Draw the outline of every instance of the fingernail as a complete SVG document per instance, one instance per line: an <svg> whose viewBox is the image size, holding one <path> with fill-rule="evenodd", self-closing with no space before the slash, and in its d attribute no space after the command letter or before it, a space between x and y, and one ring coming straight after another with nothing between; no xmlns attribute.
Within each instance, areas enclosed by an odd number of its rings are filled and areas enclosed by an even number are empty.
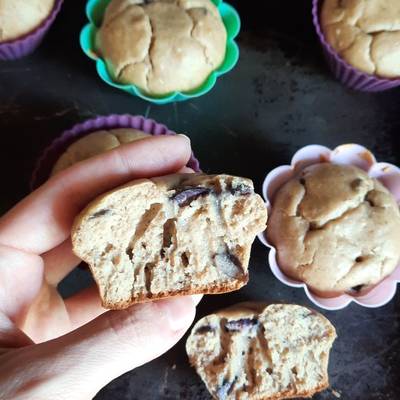
<svg viewBox="0 0 400 400"><path fill-rule="evenodd" d="M159 301L157 303L161 310L170 327L172 331L177 331L188 328L192 322L194 317L195 311L194 303L190 295L185 297L173 298Z"/></svg>
<svg viewBox="0 0 400 400"><path fill-rule="evenodd" d="M191 139L187 136L183 134L178 134L178 136L185 138L186 138L187 141L191 142Z"/></svg>
<svg viewBox="0 0 400 400"><path fill-rule="evenodd" d="M203 295L201 294L191 295L192 300L196 307L198 305L203 297Z"/></svg>
<svg viewBox="0 0 400 400"><path fill-rule="evenodd" d="M194 173L194 170L190 168L186 167L183 167L183 169L182 167L180 171L179 169L179 173Z"/></svg>

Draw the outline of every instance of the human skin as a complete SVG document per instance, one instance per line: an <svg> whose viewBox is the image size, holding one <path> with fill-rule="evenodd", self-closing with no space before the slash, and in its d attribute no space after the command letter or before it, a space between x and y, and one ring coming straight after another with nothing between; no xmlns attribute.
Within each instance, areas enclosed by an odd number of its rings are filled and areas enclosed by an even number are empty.
<svg viewBox="0 0 400 400"><path fill-rule="evenodd" d="M193 321L200 296L189 296L136 305L121 311L109 311L102 308L96 287L92 286L66 299L62 299L57 290L57 284L81 262L73 253L69 236L74 218L84 206L99 194L137 178L159 176L183 170L190 156L190 143L187 137L179 135L146 138L79 163L56 175L18 204L0 219L0 396L1 400L91 399L104 385L124 373L154 359L169 349L182 337Z"/></svg>

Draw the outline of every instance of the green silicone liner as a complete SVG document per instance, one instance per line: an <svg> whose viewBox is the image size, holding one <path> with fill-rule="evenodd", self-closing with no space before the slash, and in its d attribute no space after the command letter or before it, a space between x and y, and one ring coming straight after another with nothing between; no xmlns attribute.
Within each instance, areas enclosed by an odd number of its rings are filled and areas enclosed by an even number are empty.
<svg viewBox="0 0 400 400"><path fill-rule="evenodd" d="M163 96L158 96L154 97L146 94L135 85L125 85L114 82L108 71L104 60L96 54L94 45L96 33L101 24L105 10L111 0L88 0L86 7L86 12L89 22L82 30L80 36L80 45L86 55L96 62L96 68L101 79L109 85L150 102L160 105L178 101L182 101L201 96L205 94L211 90L220 76L232 70L238 61L239 57L239 50L238 46L234 40L240 30L240 19L238 14L234 8L222 0L211 0L218 9L220 13L227 32L227 45L225 58L221 66L210 74L204 83L196 89L188 92L176 92Z"/></svg>

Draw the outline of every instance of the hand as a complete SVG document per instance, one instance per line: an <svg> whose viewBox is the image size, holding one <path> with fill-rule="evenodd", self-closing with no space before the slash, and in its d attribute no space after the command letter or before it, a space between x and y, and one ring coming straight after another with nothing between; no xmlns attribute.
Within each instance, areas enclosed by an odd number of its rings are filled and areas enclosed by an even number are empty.
<svg viewBox="0 0 400 400"><path fill-rule="evenodd" d="M157 357L174 345L183 335L193 321L198 297L190 296L137 305L122 311L108 311L102 308L96 287L91 287L65 300L57 293L57 284L81 261L73 254L69 237L74 217L88 202L101 193L134 179L162 175L179 171L187 162L191 152L189 140L181 136L163 136L144 139L121 147L73 166L52 178L36 191L27 197L0 219L0 399L26 400L90 399L105 385L116 377Z"/></svg>

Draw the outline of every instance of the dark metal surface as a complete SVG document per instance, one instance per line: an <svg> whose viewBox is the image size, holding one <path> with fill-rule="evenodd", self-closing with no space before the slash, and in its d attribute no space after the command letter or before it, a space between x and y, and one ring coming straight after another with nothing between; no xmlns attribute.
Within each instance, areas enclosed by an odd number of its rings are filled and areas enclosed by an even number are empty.
<svg viewBox="0 0 400 400"><path fill-rule="evenodd" d="M193 101L165 106L153 106L104 85L96 75L94 64L83 55L78 46L78 34L85 21L83 0L67 1L56 23L40 48L33 56L17 62L0 63L0 127L1 141L0 166L2 186L1 210L5 211L28 192L28 184L34 163L44 146L66 128L89 117L100 114L119 113L143 114L166 124L172 129L188 134L205 171L237 174L253 178L258 189L266 173L277 165L287 163L296 149L311 142L332 146L348 142L360 143L371 149L379 159L400 164L400 125L399 110L400 90L377 94L367 94L348 91L332 79L324 64L313 30L310 15L310 0L270 2L261 9L257 2L232 1L241 14L243 26L240 38L241 58L235 70L221 79L210 94ZM336 325L339 336L332 351L330 370L332 388L346 400L395 400L400 398L400 292L391 303L380 309L368 309L352 305L341 311L323 313ZM97 395L97 400L116 399L210 399L205 388L187 362L183 339L176 347L159 359L116 380ZM267 265L267 250L257 242L254 246L251 261L251 279L249 285L237 293L206 297L198 308L198 318L221 307L243 300L287 301L310 305L302 290L288 288L274 278ZM70 293L88 281L83 272L75 272L62 287L64 293ZM327 390L315 399L337 399L332 391Z"/></svg>

